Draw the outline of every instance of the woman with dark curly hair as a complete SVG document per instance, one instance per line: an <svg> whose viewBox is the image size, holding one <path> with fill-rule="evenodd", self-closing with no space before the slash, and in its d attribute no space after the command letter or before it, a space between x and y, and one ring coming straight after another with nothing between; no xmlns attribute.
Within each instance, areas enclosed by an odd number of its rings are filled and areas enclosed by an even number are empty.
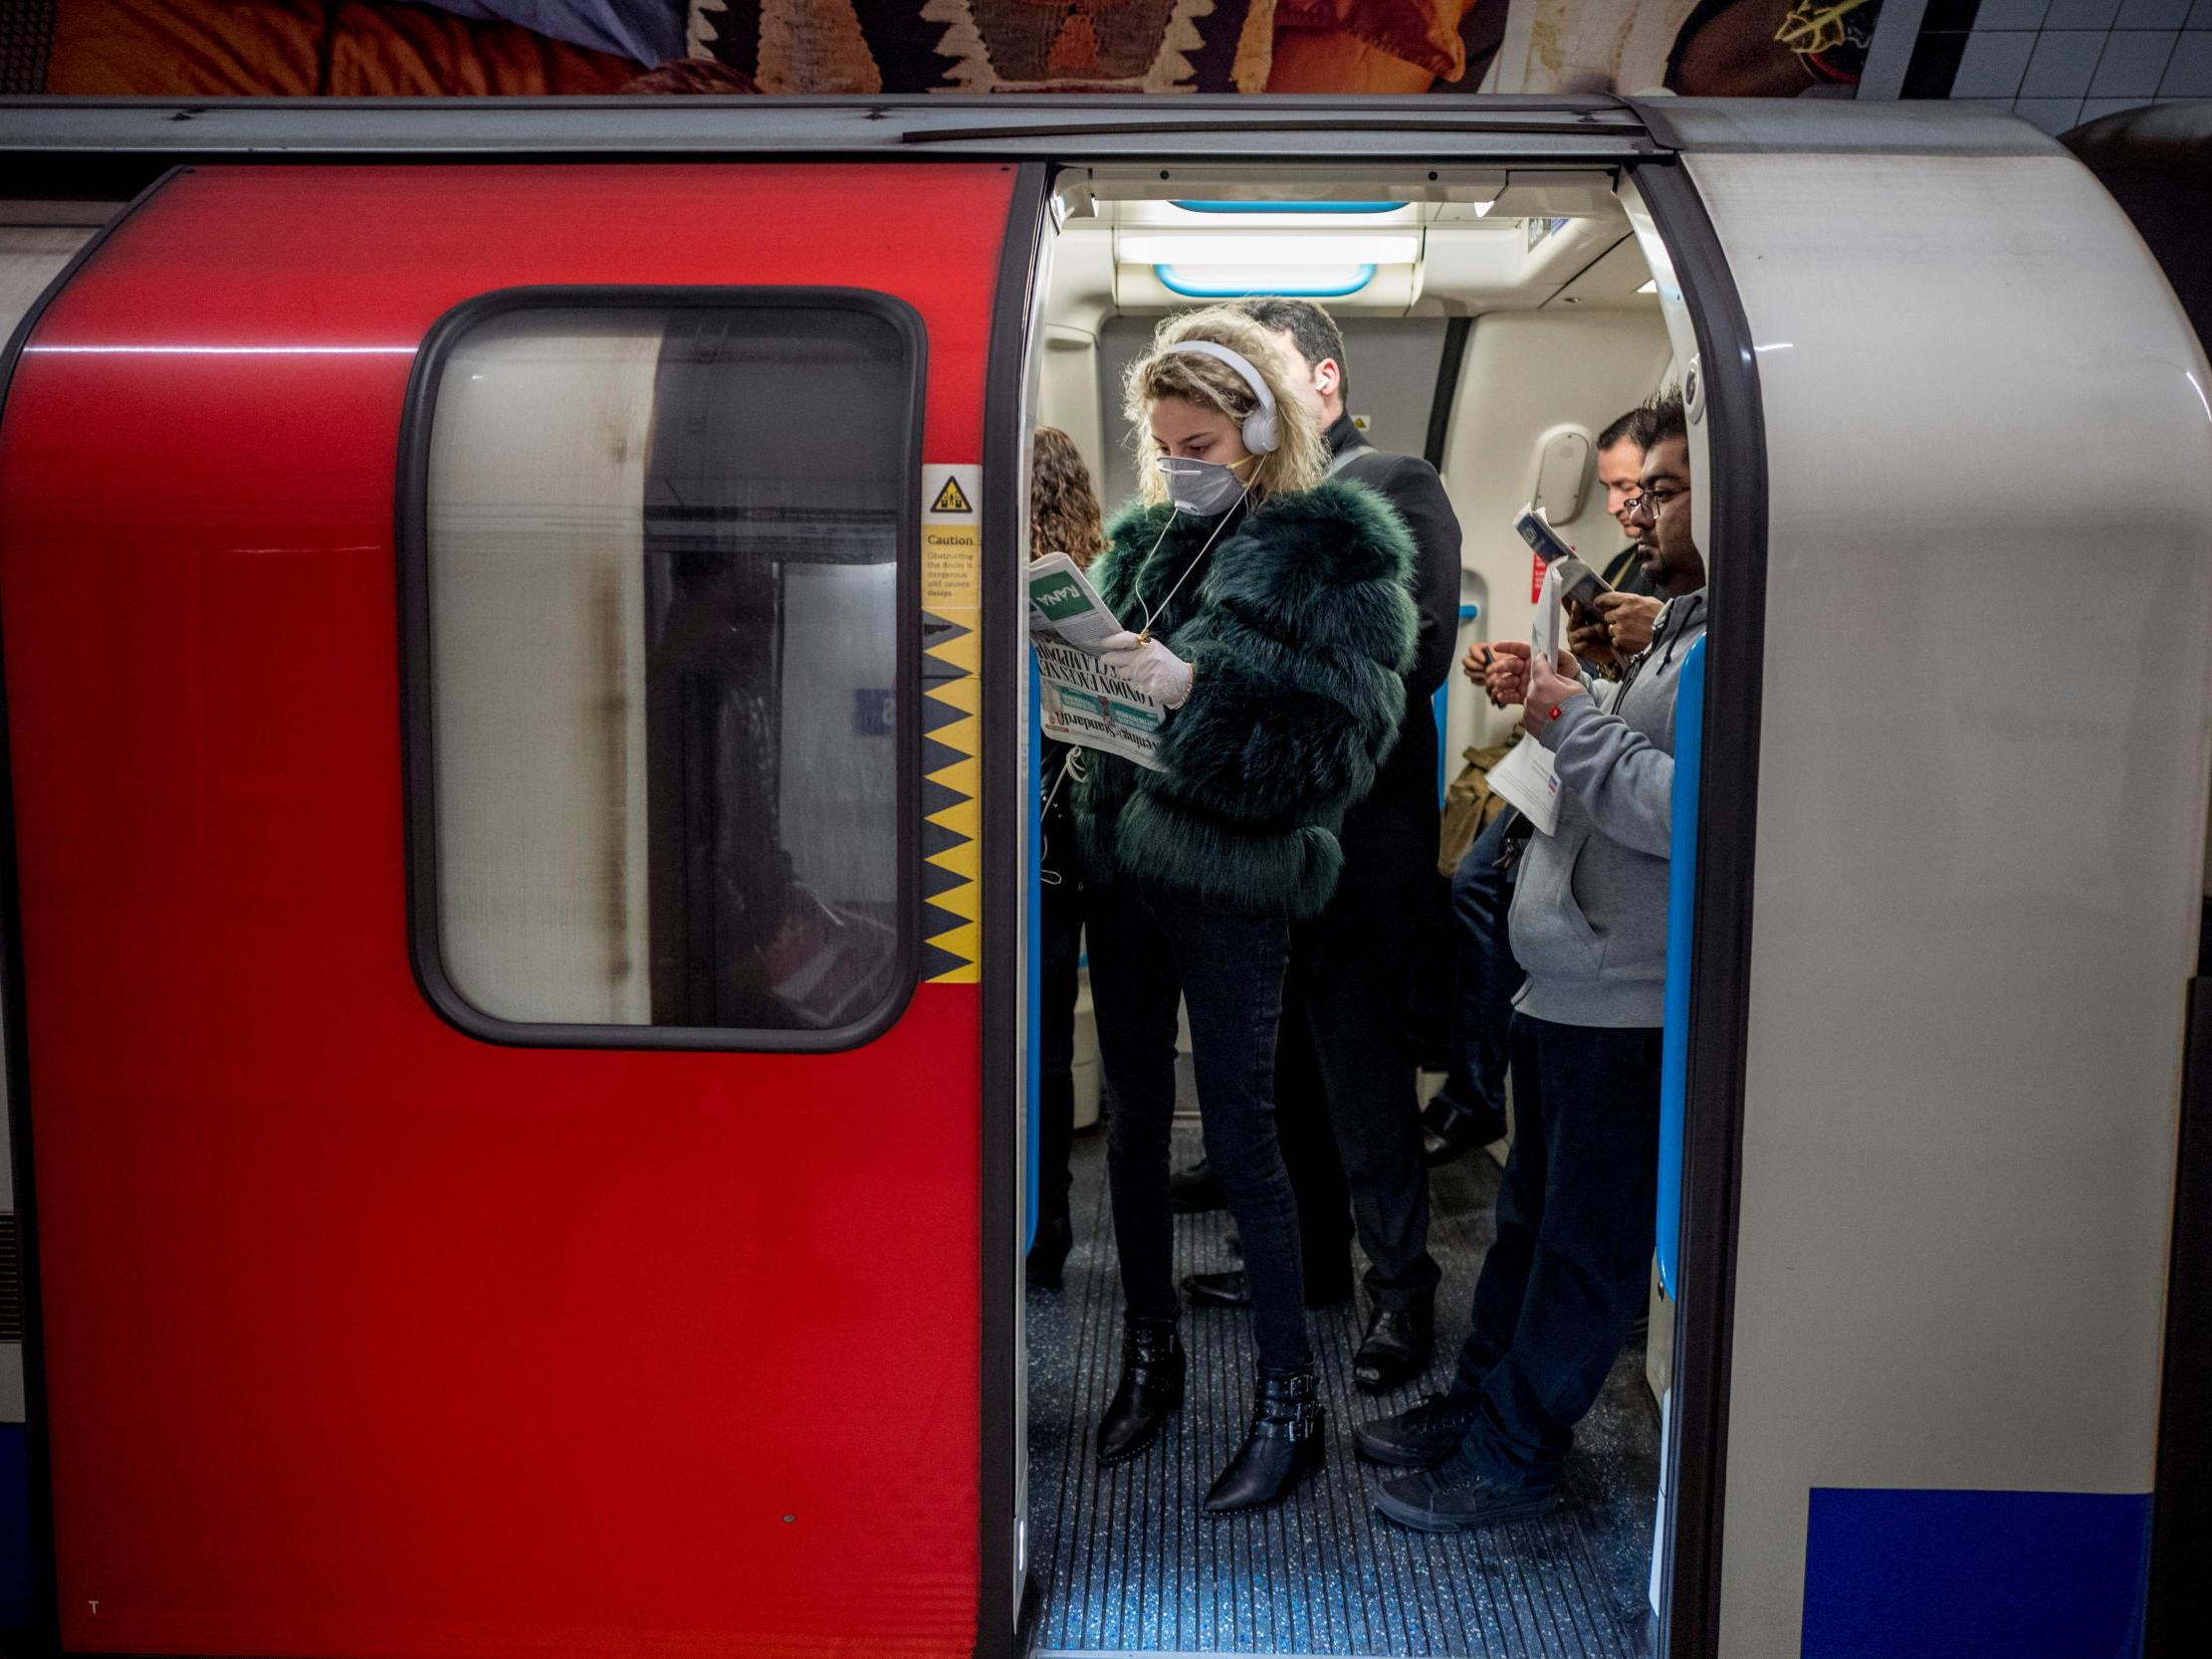
<svg viewBox="0 0 2212 1659"><path fill-rule="evenodd" d="M1041 943L1039 1029L1039 1152L1036 1232L1026 1263L1026 1282L1041 1289L1058 1289L1072 1241L1069 1162L1074 1120L1073 1031L1086 892L1076 856L1068 746L1045 738L1042 747ZM1088 470L1071 439L1059 429L1039 426L1033 435L1029 557L1058 550L1085 568L1104 547L1100 508Z"/></svg>
<svg viewBox="0 0 2212 1659"><path fill-rule="evenodd" d="M1276 1139L1272 1069L1291 924L1323 910L1343 864L1335 832L1397 740L1416 636L1411 538L1394 511L1368 488L1327 476L1328 448L1267 332L1238 310L1217 307L1168 318L1126 380L1125 408L1147 456L1140 503L1118 516L1092 581L1129 632L1107 639L1102 659L1168 711L1153 768L1100 751L1088 755L1076 812L1093 899L1089 954L1102 1060L1109 1089L1108 1173L1125 1303L1123 1375L1098 1432L1098 1460L1111 1465L1147 1450L1181 1400L1185 1366L1172 1266L1169 1167L1179 997L1188 1009L1206 1149L1242 1239L1258 1362L1257 1397L1245 1439L1205 1499L1212 1514L1250 1509L1281 1499L1321 1458L1323 1427L1304 1316L1297 1214Z"/></svg>

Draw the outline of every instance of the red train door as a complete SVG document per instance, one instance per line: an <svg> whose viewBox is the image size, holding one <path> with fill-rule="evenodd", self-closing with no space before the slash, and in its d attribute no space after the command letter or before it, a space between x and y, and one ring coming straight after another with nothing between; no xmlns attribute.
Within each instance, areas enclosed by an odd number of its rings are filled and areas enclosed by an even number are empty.
<svg viewBox="0 0 2212 1659"><path fill-rule="evenodd" d="M43 313L17 362L0 432L0 557L59 1636L68 1650L278 1654L964 1654L1010 1622L1010 1447L986 1438L986 1232L1012 1262L1010 1206L984 1203L977 871L980 518L988 351L1017 317L1038 180L997 164L224 166L182 172L130 215Z"/></svg>

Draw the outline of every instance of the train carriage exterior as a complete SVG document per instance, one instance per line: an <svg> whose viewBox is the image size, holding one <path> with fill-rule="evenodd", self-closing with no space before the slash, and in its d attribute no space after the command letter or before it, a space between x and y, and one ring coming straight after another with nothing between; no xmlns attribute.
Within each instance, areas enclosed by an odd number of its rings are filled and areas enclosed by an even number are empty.
<svg viewBox="0 0 2212 1659"><path fill-rule="evenodd" d="M1054 104L1020 100L179 108L44 101L0 106L12 224L62 230L0 243L17 322L0 393L0 641L6 653L6 1072L29 1323L22 1354L33 1650L155 1655L1016 1654L1026 1641L1021 1323L1031 824L1024 617L1025 463L1071 223L1098 206L1255 187L1325 199L1377 180L1405 204L1594 202L1657 291L1659 360L1686 375L1712 617L1671 1042L1682 1063L1659 1644L1671 1656L2178 1652L2200 1599L2202 1470L2160 1460L2162 1412L2207 1383L2205 1333L2167 1322L2178 1140L2212 1066L2196 981L2212 737L2212 375L2154 260L2089 172L2028 127L1978 108L1568 100ZM729 547L764 548L801 573L746 596L774 637L708 627ZM782 955L744 933L760 904L790 918ZM1507 638L1527 606L1491 571L1490 622Z"/></svg>

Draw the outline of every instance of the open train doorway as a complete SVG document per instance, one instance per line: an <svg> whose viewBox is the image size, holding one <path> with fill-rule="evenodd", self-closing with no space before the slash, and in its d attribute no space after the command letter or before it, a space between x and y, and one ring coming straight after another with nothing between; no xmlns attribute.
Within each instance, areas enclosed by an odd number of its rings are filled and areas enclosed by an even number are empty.
<svg viewBox="0 0 2212 1659"><path fill-rule="evenodd" d="M1036 1652L1642 1654L1656 1622L1655 1549L1673 1311L1655 1271L1648 1312L1618 1348L1561 1469L1559 1508L1531 1519L1459 1533L1400 1526L1378 1508L1378 1488L1407 1470L1371 1460L1362 1429L1451 1393L1482 1264L1492 1247L1511 1130L1462 1146L1431 1135L1422 1175L1434 1334L1411 1368L1378 1376L1363 1361L1389 1283L1371 1196L1338 1187L1340 1277L1318 1284L1306 1178L1307 1318L1326 1443L1320 1470L1278 1504L1246 1514L1208 1514L1208 1488L1246 1432L1257 1360L1236 1233L1205 1161L1189 1016L1177 1031L1173 1250L1186 1377L1181 1407L1142 1456L1102 1464L1097 1439L1124 1367L1127 1328L1107 1170L1109 1118L1084 932L1057 947L1081 962L1072 984L1030 972L1032 1049L1056 1062L1051 1022L1067 1021L1073 1057L1060 1081L1033 1079L1032 1252L1022 1317L1024 1549ZM1695 346L1676 283L1632 182L1619 170L1074 167L1056 175L1030 338L1030 421L1060 456L1072 449L1109 525L1138 498L1156 448L1127 407L1127 378L1165 320L1204 306L1282 298L1319 307L1339 340L1338 449L1414 458L1440 478L1456 558L1441 614L1443 672L1408 689L1420 712L1415 744L1438 830L1420 854L1427 900L1394 942L1412 968L1399 1042L1372 1045L1401 1062L1386 1089L1409 1115L1467 1078L1452 874L1498 809L1483 779L1518 733L1519 708L1493 703L1466 670L1470 647L1528 639L1545 571L1516 523L1531 509L1617 584L1640 563L1622 517L1620 421L1693 378ZM1085 904L1060 793L1072 786L1062 748L1044 744L1030 943L1040 965ZM1295 967L1283 1008L1276 1083L1287 1162L1301 1156L1287 1115L1317 1107Z"/></svg>

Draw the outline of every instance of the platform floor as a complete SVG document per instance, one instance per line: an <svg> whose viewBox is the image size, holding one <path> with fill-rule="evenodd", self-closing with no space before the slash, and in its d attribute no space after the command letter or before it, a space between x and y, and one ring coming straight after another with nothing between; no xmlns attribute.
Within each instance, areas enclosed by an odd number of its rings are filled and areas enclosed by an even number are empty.
<svg viewBox="0 0 2212 1659"><path fill-rule="evenodd" d="M1186 1313L1183 1331L1191 1361L1185 1408L1155 1449L1135 1462L1101 1473L1091 1457L1091 1434L1118 1376L1120 1318L1100 1135L1078 1137L1074 1159L1077 1244L1060 1292L1029 1291L1029 1566L1039 1594L1036 1653L1268 1654L1534 1659L1641 1659L1658 1464L1658 1414L1644 1380L1641 1342L1622 1355L1567 1464L1567 1506L1547 1520L1448 1539L1408 1534L1373 1515L1370 1492L1385 1472L1357 1460L1349 1431L1358 1418L1404 1408L1429 1388L1423 1381L1382 1397L1358 1393L1348 1371L1361 1318L1351 1305L1312 1316L1330 1435L1327 1467L1285 1504L1255 1515L1214 1520L1198 1504L1240 1437L1248 1414L1253 1360L1245 1316L1227 1311ZM1496 1165L1479 1153L1433 1173L1433 1246L1443 1269L1436 1378L1444 1375L1463 1333L1474 1277L1490 1237ZM1221 1213L1177 1218L1177 1273L1231 1267ZM1196 1128L1178 1134L1177 1166L1198 1155Z"/></svg>

